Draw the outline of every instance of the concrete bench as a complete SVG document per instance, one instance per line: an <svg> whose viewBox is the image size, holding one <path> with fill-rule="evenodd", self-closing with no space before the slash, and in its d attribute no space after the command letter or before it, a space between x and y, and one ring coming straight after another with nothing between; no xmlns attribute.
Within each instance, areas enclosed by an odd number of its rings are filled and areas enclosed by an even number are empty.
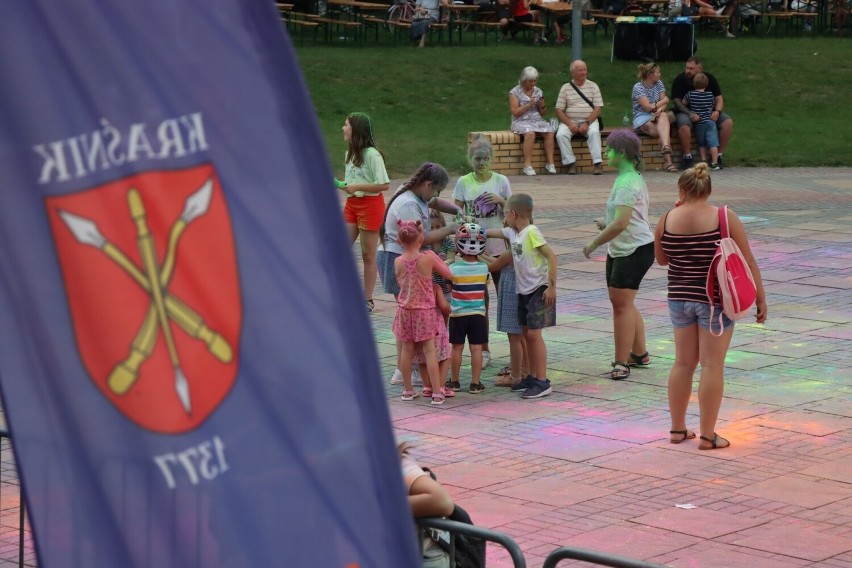
<svg viewBox="0 0 852 568"><path fill-rule="evenodd" d="M482 131L468 133L468 142L476 134L483 134L491 143L494 153L491 163L491 169L504 175L521 175L524 167L522 141L521 136L509 131ZM640 134L644 166L647 171L661 170L664 162L658 139L650 138ZM592 173L593 166L586 140L580 137L574 137L571 142L576 159L577 172L582 173ZM532 164L537 172L545 174L544 167L546 163L542 138L537 138L533 151ZM675 164L679 165L682 153L678 138L673 128L671 139L673 153L671 158ZM554 159L558 173L567 173L567 168L561 165L558 145L555 141ZM602 132L602 149L605 153L606 139L613 128L605 128ZM605 172L614 172L615 170L608 166L604 156L603 163Z"/></svg>

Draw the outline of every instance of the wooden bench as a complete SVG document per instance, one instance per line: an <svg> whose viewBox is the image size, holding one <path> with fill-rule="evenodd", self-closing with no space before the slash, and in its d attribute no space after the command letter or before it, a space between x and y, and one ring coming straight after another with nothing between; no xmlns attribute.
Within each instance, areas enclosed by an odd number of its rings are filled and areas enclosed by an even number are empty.
<svg viewBox="0 0 852 568"><path fill-rule="evenodd" d="M362 29L362 23L354 21L311 15L307 15L307 20L316 23L325 30L325 40L333 39L333 35L342 33L344 38L348 39L350 30L354 32L355 40L358 40L359 33Z"/></svg>
<svg viewBox="0 0 852 568"><path fill-rule="evenodd" d="M794 22L803 26L807 21L813 30L819 13L814 12L792 11L786 11L784 12L767 12L763 15L767 17L768 24L767 35L771 30L774 22L775 26L775 34L778 35L778 27L782 21L786 22L786 28L785 35L789 35L791 24Z"/></svg>
<svg viewBox="0 0 852 568"><path fill-rule="evenodd" d="M707 29L711 24L716 23L720 25L726 31L730 32L730 15L718 15L700 15L698 18L698 25L697 32Z"/></svg>
<svg viewBox="0 0 852 568"><path fill-rule="evenodd" d="M493 32L495 44L499 44L500 38L500 23L495 21L476 20L470 24L474 33L474 45L477 45L477 31L483 31L484 46L488 44L488 34Z"/></svg>
<svg viewBox="0 0 852 568"><path fill-rule="evenodd" d="M522 141L521 136L509 131L481 131L468 133L468 142L476 134L483 134L490 142L493 149L493 156L490 169L504 175L521 175L524 167ZM641 136L644 167L647 171L662 170L664 158L660 151L659 139ZM591 173L593 169L592 159L585 138L573 137L571 142L576 160L577 172L582 173ZM535 143L531 164L538 173L545 173L544 167L546 163L542 139L538 138ZM676 131L672 128L671 143L673 151L672 160L676 165L680 163L682 153ZM567 173L567 167L561 165L558 144L555 143L554 159L558 173ZM614 129L605 127L602 133L602 151L605 151L607 137ZM606 173L616 171L607 165L604 158L602 167Z"/></svg>

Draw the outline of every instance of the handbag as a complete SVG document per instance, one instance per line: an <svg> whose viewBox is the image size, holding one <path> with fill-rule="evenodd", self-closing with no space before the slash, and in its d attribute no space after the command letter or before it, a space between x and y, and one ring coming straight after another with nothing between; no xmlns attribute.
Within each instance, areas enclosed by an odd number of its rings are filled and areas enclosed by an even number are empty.
<svg viewBox="0 0 852 568"><path fill-rule="evenodd" d="M583 94L575 84L571 80L570 84L581 98L594 109L595 107L593 103ZM598 124L601 131L603 130L604 126L601 116L600 115L597 119Z"/></svg>

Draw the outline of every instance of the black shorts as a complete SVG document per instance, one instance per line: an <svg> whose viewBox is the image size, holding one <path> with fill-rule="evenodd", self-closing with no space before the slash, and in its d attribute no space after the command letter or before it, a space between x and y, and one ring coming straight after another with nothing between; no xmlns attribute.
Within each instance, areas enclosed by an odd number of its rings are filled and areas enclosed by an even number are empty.
<svg viewBox="0 0 852 568"><path fill-rule="evenodd" d="M488 323L486 317L478 314L473 314L465 316L450 317L449 322L449 340L451 345L464 345L466 341L471 345L482 345L488 343Z"/></svg>
<svg viewBox="0 0 852 568"><path fill-rule="evenodd" d="M523 23L532 22L534 21L534 17L531 13L520 16L515 16L512 20L516 23Z"/></svg>
<svg viewBox="0 0 852 568"><path fill-rule="evenodd" d="M624 257L615 257L607 256L606 265L606 276L607 286L611 288L638 290L641 282L645 275L652 265L655 259L653 242L637 248L631 255Z"/></svg>
<svg viewBox="0 0 852 568"><path fill-rule="evenodd" d="M522 327L526 327L530 329L539 329L554 326L556 322L556 313L555 306L547 306L543 296L548 287L543 285L530 294L518 294L518 322Z"/></svg>

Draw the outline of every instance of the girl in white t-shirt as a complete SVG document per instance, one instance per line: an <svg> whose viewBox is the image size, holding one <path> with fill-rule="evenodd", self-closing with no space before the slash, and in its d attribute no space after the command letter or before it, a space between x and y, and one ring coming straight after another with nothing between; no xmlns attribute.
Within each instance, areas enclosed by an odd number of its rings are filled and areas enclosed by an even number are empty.
<svg viewBox="0 0 852 568"><path fill-rule="evenodd" d="M376 258L379 240L379 230L382 223L385 211L383 192L389 189L389 179L385 167L383 156L375 145L370 117L363 113L356 112L350 114L345 121L342 129L344 140L348 146L345 158L345 171L344 182L337 187L348 195L343 213L349 235L353 244L359 237L363 264L363 278L365 299L368 311L372 312L374 308L373 293L377 277Z"/></svg>
<svg viewBox="0 0 852 568"><path fill-rule="evenodd" d="M603 244L607 243L606 276L609 296L613 309L615 356L610 377L614 380L622 380L630 376L630 367L646 367L651 363L646 347L644 321L634 302L640 283L654 261L654 236L648 221L649 197L647 187L638 169L641 165L641 141L631 129L617 129L608 136L606 156L610 165L617 169L619 173L607 201L606 223L599 223L600 233L583 248L584 255L589 259L592 252Z"/></svg>

